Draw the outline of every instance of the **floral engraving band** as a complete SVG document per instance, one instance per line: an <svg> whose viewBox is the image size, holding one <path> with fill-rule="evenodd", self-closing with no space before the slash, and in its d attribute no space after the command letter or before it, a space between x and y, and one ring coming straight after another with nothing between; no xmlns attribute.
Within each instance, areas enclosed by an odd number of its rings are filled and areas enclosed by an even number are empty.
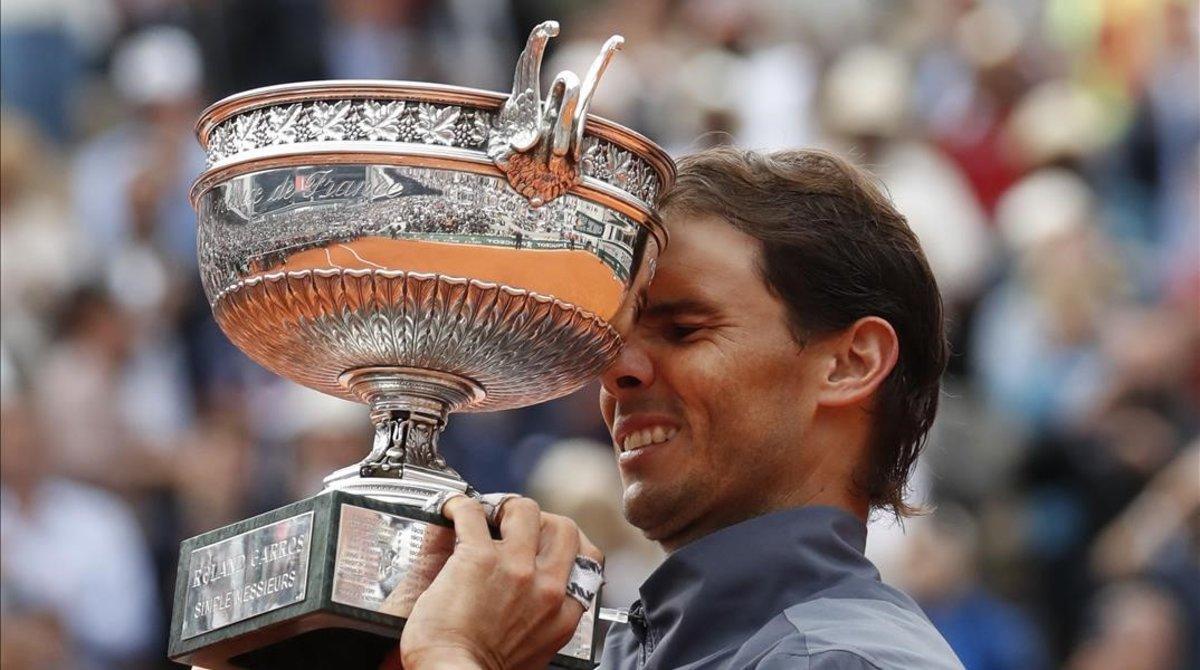
<svg viewBox="0 0 1200 670"><path fill-rule="evenodd" d="M311 142L387 142L450 147L485 152L493 129L494 112L454 105L396 100L346 99L276 105L237 114L215 126L208 138L206 149L208 168L244 153L264 148ZM660 190L660 177L647 161L609 141L585 135L580 164L582 174L623 190L647 204L654 204Z"/></svg>
<svg viewBox="0 0 1200 670"><path fill-rule="evenodd" d="M251 111L234 117L218 125L210 136L207 150L209 166L240 153L270 146L316 141L378 141L438 145L480 150L485 143L492 114L482 110L467 110L456 106L388 100L336 100L283 105Z"/></svg>

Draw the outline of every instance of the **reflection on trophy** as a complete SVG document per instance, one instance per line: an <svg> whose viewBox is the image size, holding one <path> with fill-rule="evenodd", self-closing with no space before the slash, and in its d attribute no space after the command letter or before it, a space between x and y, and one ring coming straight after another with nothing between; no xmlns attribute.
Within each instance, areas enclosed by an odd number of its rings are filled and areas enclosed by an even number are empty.
<svg viewBox="0 0 1200 670"><path fill-rule="evenodd" d="M450 412L511 409L560 397L584 385L613 359L621 343L613 324L622 317L627 298L649 279L666 238L652 204L673 179L673 164L660 148L628 129L586 114L598 82L622 38L611 37L582 80L570 71L558 74L543 98L539 83L541 55L558 24L548 21L534 29L518 62L511 96L448 86L400 82L338 81L268 87L229 97L205 110L196 130L209 160L191 195L199 217L199 257L203 283L218 324L234 343L265 368L313 389L368 404L376 434L366 459L328 475L323 491L310 498L183 542L170 639L171 658L212 668L375 667L395 648L405 616L453 549L453 532L444 518L420 508L446 491L474 492L438 453L438 438ZM567 667L592 667L595 605L556 662Z"/></svg>

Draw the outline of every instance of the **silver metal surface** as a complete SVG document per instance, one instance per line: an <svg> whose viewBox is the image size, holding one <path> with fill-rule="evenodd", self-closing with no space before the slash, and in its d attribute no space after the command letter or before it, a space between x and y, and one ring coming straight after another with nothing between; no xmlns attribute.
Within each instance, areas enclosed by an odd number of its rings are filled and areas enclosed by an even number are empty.
<svg viewBox="0 0 1200 670"><path fill-rule="evenodd" d="M229 538L192 551L185 568L188 579L185 593L181 638L186 639L304 600L305 595L313 526L313 512L307 512Z"/></svg>
<svg viewBox="0 0 1200 670"><path fill-rule="evenodd" d="M331 595L333 602L400 617L408 617L417 599L431 583L454 550L454 533L452 529L437 525L344 503L341 507ZM596 615L584 613L571 640L558 653L576 658L592 660ZM590 596L590 609L595 610L595 593Z"/></svg>
<svg viewBox="0 0 1200 670"><path fill-rule="evenodd" d="M430 584L452 552L454 545L453 529L343 503L341 508L331 596L334 602L401 617L409 616L417 598Z"/></svg>
<svg viewBox="0 0 1200 670"><path fill-rule="evenodd" d="M557 22L547 21L534 28L518 60L511 94L495 117L487 142L488 154L507 175L509 183L534 206L539 206L562 195L579 182L582 175L580 163L587 111L599 79L616 50L623 44L623 38L614 35L604 46L582 82L574 73L565 70L556 76L544 101L540 91L540 69L546 43L560 31ZM652 202L657 192L657 185L647 182L634 185L633 192L645 202ZM639 165L638 177L649 177L650 171Z"/></svg>
<svg viewBox="0 0 1200 670"><path fill-rule="evenodd" d="M581 618L571 639L558 653L562 655L584 660L593 661L594 653L595 628L598 617L596 595L593 595L591 602Z"/></svg>
<svg viewBox="0 0 1200 670"><path fill-rule="evenodd" d="M664 151L634 131L587 114L582 97L569 109L557 100L552 109L543 104L519 66L513 83L525 103L515 106L502 94L411 82L362 81L320 82L272 87L246 92L217 103L203 113L197 129L211 171L234 166L245 170L266 159L290 156L308 156L332 150L343 154L358 152L410 155L443 154L490 164L518 153L512 142L536 153L540 145L552 150L555 123L560 119L572 122L565 156L574 167L560 161L556 169L576 169L580 178L612 186L639 202L648 215L657 197L674 179L674 165ZM606 63L619 45L619 37L609 41L582 84L592 93ZM535 68L541 63L529 61L523 66ZM567 188L577 183L573 176Z"/></svg>
<svg viewBox="0 0 1200 670"><path fill-rule="evenodd" d="M462 411L503 409L541 402L572 391L600 371L616 352L619 340L610 325L633 287L645 259L657 255L657 243L650 230L617 212L570 194L534 210L500 178L442 169L353 164L279 168L237 176L205 193L200 202L199 254L203 282L219 324L233 342L264 367L307 386L348 399L360 399L340 381L343 373L356 368L383 365L422 368L459 375L479 385L485 394L456 408Z"/></svg>
<svg viewBox="0 0 1200 670"><path fill-rule="evenodd" d="M196 129L210 162L192 190L199 217L198 250L203 284L217 322L234 343L265 368L306 386L370 405L377 436L366 460L327 477L326 486L414 504L442 490L470 490L438 454L437 438L450 412L509 409L553 399L580 387L611 363L621 344L613 323L628 316L628 298L647 282L667 237L652 206L674 177L674 166L662 150L630 130L586 114L598 81L621 39L610 40L582 81L572 73L561 73L543 101L537 81L543 47L558 25L550 21L536 28L516 70L513 95L406 82L332 82L274 87L233 96L206 109Z"/></svg>
<svg viewBox="0 0 1200 670"><path fill-rule="evenodd" d="M628 609L620 608L611 608L603 607L599 609L599 619L615 623L627 623L629 620L629 613Z"/></svg>

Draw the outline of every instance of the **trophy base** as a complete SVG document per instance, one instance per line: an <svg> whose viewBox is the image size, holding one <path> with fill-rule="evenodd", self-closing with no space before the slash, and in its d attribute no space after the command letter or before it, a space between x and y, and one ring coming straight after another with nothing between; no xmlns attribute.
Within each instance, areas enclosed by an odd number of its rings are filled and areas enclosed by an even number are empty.
<svg viewBox="0 0 1200 670"><path fill-rule="evenodd" d="M169 643L169 658L213 670L286 668L297 670L325 668L376 669L395 654L405 620L419 596L432 581L454 548L454 532L449 521L410 505L384 501L339 490L330 490L250 519L185 540L182 545ZM593 669L599 606L595 602L580 622L573 639L554 659L555 667Z"/></svg>

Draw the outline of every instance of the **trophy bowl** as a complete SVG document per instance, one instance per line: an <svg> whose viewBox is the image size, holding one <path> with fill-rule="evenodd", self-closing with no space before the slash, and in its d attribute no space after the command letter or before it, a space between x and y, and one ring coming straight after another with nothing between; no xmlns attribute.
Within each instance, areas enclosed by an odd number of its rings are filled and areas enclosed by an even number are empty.
<svg viewBox="0 0 1200 670"><path fill-rule="evenodd" d="M450 413L515 408L552 399L577 390L609 365L619 351L621 322L632 317L629 298L648 282L667 237L654 208L658 195L673 184L674 165L666 153L636 132L586 113L599 79L622 38L611 38L582 79L570 72L559 73L542 97L539 61L558 24L549 21L536 27L519 57L511 95L434 84L379 81L330 81L266 87L225 98L203 111L196 130L208 160L190 195L198 215L198 255L203 285L217 323L234 344L268 370L318 391L367 404L376 434L365 459L330 474L318 495L182 542L169 656L210 668L375 667L392 648L410 608L453 550L453 530L429 505L453 492L475 493L439 454L437 441ZM559 658L559 665L590 668L597 610L594 592L591 611Z"/></svg>
<svg viewBox="0 0 1200 670"><path fill-rule="evenodd" d="M415 419L388 445L377 443L370 460L331 479L414 479L413 474L452 473L436 453L436 438L449 412L499 410L543 402L573 392L611 363L621 343L613 326L630 294L646 281L667 238L652 205L673 178L673 163L660 148L631 130L585 113L596 84L620 38L611 39L582 83L569 72L559 75L544 101L539 94L538 69L545 42L557 29L551 22L536 28L518 64L512 96L433 84L369 81L331 81L261 88L224 99L203 112L196 131L209 163L193 189L202 282L217 322L231 341L266 369L318 391L367 404L379 430L396 434L395 420ZM433 491L358 481L341 485L415 500Z"/></svg>

